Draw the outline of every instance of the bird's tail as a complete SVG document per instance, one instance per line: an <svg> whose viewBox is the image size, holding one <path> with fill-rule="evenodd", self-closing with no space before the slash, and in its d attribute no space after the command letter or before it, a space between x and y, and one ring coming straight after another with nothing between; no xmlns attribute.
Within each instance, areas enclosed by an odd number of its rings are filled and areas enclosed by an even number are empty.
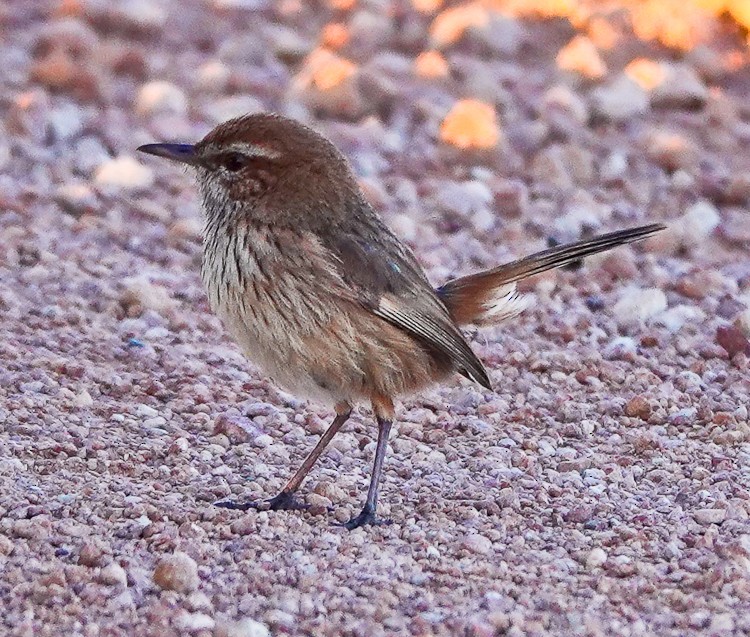
<svg viewBox="0 0 750 637"><path fill-rule="evenodd" d="M471 324L481 325L497 323L517 315L530 305L530 299L517 293L516 282L527 277L569 264L589 255L605 251L624 244L644 239L664 229L665 225L657 223L614 232L548 249L518 260L481 272L449 281L436 291L458 325Z"/></svg>

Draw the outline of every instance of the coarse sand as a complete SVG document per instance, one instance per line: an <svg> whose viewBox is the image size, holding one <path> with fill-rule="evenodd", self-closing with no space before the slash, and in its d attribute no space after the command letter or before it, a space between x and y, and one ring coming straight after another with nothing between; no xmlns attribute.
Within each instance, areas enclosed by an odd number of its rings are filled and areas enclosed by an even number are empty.
<svg viewBox="0 0 750 637"><path fill-rule="evenodd" d="M748 424L750 337L750 54L739 8L718 18L680 2L686 43L665 27L652 42L629 17L643 2L597 13L597 3L572 3L569 16L493 10L515 4L379 0L4 1L0 9L0 634L22 637L347 635L726 636L750 633L750 428ZM326 134L349 157L370 200L415 251L434 283L581 236L660 220L671 227L660 236L523 284L537 302L514 323L470 334L496 388L491 393L458 377L402 404L385 464L381 511L393 523L349 532L334 525L360 510L368 482L377 432L369 412L358 410L302 487L307 512L236 512L216 508L216 499L271 497L294 471L332 418L329 405L308 405L274 387L245 360L208 308L199 279L201 213L192 177L177 167L134 155L139 143L197 140L219 121L253 110L273 110L304 120Z"/></svg>

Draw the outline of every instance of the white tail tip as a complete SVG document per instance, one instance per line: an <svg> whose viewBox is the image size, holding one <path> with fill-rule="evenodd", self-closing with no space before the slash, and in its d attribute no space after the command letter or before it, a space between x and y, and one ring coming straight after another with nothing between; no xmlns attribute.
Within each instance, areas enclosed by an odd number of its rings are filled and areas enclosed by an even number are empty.
<svg viewBox="0 0 750 637"><path fill-rule="evenodd" d="M476 324L497 324L517 316L533 304L533 300L531 296L518 294L515 282L500 287L493 291L492 295L488 297L484 304L485 310L475 321Z"/></svg>

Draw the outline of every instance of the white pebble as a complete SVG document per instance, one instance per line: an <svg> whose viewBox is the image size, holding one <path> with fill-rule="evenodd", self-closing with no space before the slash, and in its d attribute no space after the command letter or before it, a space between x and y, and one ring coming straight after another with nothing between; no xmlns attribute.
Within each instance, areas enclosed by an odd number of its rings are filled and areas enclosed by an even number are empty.
<svg viewBox="0 0 750 637"><path fill-rule="evenodd" d="M623 179L626 175L628 167L628 160L624 153L615 151L608 156L600 167L600 177L604 182L609 183Z"/></svg>
<svg viewBox="0 0 750 637"><path fill-rule="evenodd" d="M78 136L83 128L83 120L81 108L73 104L64 104L50 112L49 119L49 125L54 137L59 140L68 140Z"/></svg>
<svg viewBox="0 0 750 637"><path fill-rule="evenodd" d="M708 629L708 633L712 635L730 635L733 633L735 626L735 620L731 613L721 613L713 615Z"/></svg>
<svg viewBox="0 0 750 637"><path fill-rule="evenodd" d="M416 224L412 215L404 214L396 214L391 220L389 224L392 230L401 240L409 242L414 241L417 235Z"/></svg>
<svg viewBox="0 0 750 637"><path fill-rule="evenodd" d="M480 534L473 534L468 536L464 539L463 546L466 549L474 553L481 554L486 554L490 552L492 548L492 543L490 539Z"/></svg>
<svg viewBox="0 0 750 637"><path fill-rule="evenodd" d="M151 169L141 164L132 157L124 155L109 160L99 166L95 173L94 179L96 184L103 187L119 188L127 190L144 190L152 186L154 182L154 177Z"/></svg>
<svg viewBox="0 0 750 637"><path fill-rule="evenodd" d="M82 407L88 407L93 406L94 402L91 396L87 390L83 389L80 393L75 396L74 402L77 406Z"/></svg>
<svg viewBox="0 0 750 637"><path fill-rule="evenodd" d="M197 73L197 84L201 89L217 93L223 91L226 87L232 72L224 63L219 60L210 60L199 67Z"/></svg>
<svg viewBox="0 0 750 637"><path fill-rule="evenodd" d="M266 434L261 434L254 439L254 444L259 447L265 448L273 444L274 440L270 435Z"/></svg>
<svg viewBox="0 0 750 637"><path fill-rule="evenodd" d="M159 29L163 27L167 19L167 12L160 4L149 0L126 0L112 5L116 10L117 17L121 19L121 22L129 26L132 25L146 30Z"/></svg>
<svg viewBox="0 0 750 637"><path fill-rule="evenodd" d="M270 637L271 633L265 625L252 619L244 618L234 622L220 622L216 629L215 637Z"/></svg>
<svg viewBox="0 0 750 637"><path fill-rule="evenodd" d="M707 86L694 70L686 64L663 65L667 73L664 81L655 87L651 95L651 105L674 108L693 108L704 103L710 95Z"/></svg>
<svg viewBox="0 0 750 637"><path fill-rule="evenodd" d="M208 615L203 613L185 613L178 616L175 621L176 627L181 631L190 633L203 631L206 630L213 630L215 626L215 620Z"/></svg>
<svg viewBox="0 0 750 637"><path fill-rule="evenodd" d="M127 586L127 575L124 569L116 562L112 562L107 566L102 569L99 575L99 581L106 585L115 586L119 585L123 586Z"/></svg>
<svg viewBox="0 0 750 637"><path fill-rule="evenodd" d="M179 454L185 453L190 449L190 444L187 438L183 437L179 437L173 441L169 448L169 453L174 455Z"/></svg>
<svg viewBox="0 0 750 637"><path fill-rule="evenodd" d="M683 216L681 224L683 231L683 240L685 244L691 246L701 244L714 230L720 224L720 217L718 212L714 205L707 201L702 200L695 203L687 210Z"/></svg>
<svg viewBox="0 0 750 637"><path fill-rule="evenodd" d="M726 516L726 509L699 509L694 512L693 516L697 523L703 525L718 524L724 521Z"/></svg>
<svg viewBox="0 0 750 637"><path fill-rule="evenodd" d="M613 309L613 314L619 319L623 321L642 320L646 320L666 310L667 306L667 301L666 296L662 290L655 288L647 289L633 289L626 291L622 298L616 303Z"/></svg>
<svg viewBox="0 0 750 637"><path fill-rule="evenodd" d="M587 557L586 562L586 568L590 570L600 567L606 562L607 558L607 554L601 547L596 547L590 551Z"/></svg>
<svg viewBox="0 0 750 637"><path fill-rule="evenodd" d="M165 338L169 336L170 334L169 330L163 327L153 327L144 332L143 337L148 340L156 340Z"/></svg>
<svg viewBox="0 0 750 637"><path fill-rule="evenodd" d="M183 114L187 111L187 100L182 90L174 84L164 81L152 81L142 86L138 94L136 102L136 111L141 114L145 115L163 112Z"/></svg>
<svg viewBox="0 0 750 637"><path fill-rule="evenodd" d="M208 118L214 123L218 124L232 118L251 113L260 112L266 110L261 102L255 98L249 95L234 95L226 97L211 99L205 107L205 112Z"/></svg>
<svg viewBox="0 0 750 637"><path fill-rule="evenodd" d="M150 309L158 313L164 312L176 306L178 302L171 297L166 289L151 282L147 276L138 276L127 279L123 282L125 289L122 295L122 301L128 304L138 303L145 308Z"/></svg>
<svg viewBox="0 0 750 637"><path fill-rule="evenodd" d="M654 323L665 326L671 332L677 332L687 323L697 323L703 320L705 316L703 312L700 308L683 304L667 310L657 315L654 319Z"/></svg>
<svg viewBox="0 0 750 637"><path fill-rule="evenodd" d="M606 120L617 122L623 121L644 113L648 110L649 106L648 96L643 89L626 75L620 74L617 78L605 85L598 87L591 92L592 108L597 115Z"/></svg>
<svg viewBox="0 0 750 637"><path fill-rule="evenodd" d="M136 413L138 415L147 418L153 418L159 416L159 412L151 406L144 404L140 404L137 406Z"/></svg>

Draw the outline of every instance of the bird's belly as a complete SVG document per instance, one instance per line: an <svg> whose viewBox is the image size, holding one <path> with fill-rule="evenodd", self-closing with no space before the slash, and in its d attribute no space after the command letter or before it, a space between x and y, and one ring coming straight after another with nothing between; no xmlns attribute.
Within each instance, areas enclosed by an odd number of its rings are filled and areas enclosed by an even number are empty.
<svg viewBox="0 0 750 637"><path fill-rule="evenodd" d="M210 305L247 357L252 362L277 383L298 396L327 403L335 402L344 399L315 378L315 364L308 345L311 335L323 333L325 324L329 322L328 313L319 299L308 290L300 290L288 276L275 279L272 284L263 279L246 278L242 284L220 286L212 281L206 282Z"/></svg>
<svg viewBox="0 0 750 637"><path fill-rule="evenodd" d="M379 396L393 396L419 389L448 372L449 368L407 334L377 317L357 302L336 291L336 281L325 278L325 272L311 271L308 253L294 254L295 246L288 246L282 255L272 241L263 243L260 237L253 237L254 250L239 250L233 238L223 244L214 236L212 249L205 252L202 273L210 304L248 358L277 383L298 396L329 404L344 401L350 403Z"/></svg>

